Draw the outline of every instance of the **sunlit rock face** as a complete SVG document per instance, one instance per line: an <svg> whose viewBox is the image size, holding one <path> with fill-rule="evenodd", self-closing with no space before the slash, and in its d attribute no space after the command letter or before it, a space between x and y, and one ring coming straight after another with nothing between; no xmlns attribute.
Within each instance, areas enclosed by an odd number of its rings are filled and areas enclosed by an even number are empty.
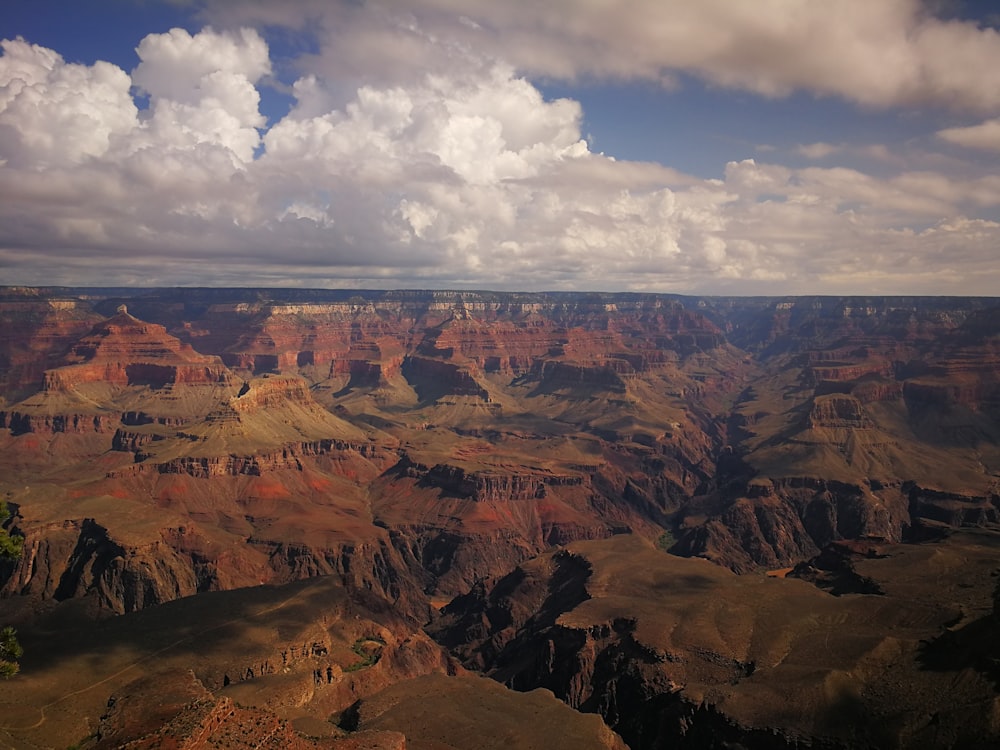
<svg viewBox="0 0 1000 750"><path fill-rule="evenodd" d="M75 299L62 299L40 294L37 290L23 289L20 294L7 294L0 303L0 379L2 383L2 396L8 402L17 401L42 388L45 370L58 364L69 347L99 323L103 316L95 312L89 304Z"/></svg>
<svg viewBox="0 0 1000 750"><path fill-rule="evenodd" d="M119 386L138 385L160 388L176 384L202 384L225 383L230 375L217 357L202 355L168 334L163 326L143 322L129 314L126 305L120 305L115 315L98 324L91 332L73 344L63 366L46 372L44 390L68 390L76 385L91 382L101 382Z"/></svg>

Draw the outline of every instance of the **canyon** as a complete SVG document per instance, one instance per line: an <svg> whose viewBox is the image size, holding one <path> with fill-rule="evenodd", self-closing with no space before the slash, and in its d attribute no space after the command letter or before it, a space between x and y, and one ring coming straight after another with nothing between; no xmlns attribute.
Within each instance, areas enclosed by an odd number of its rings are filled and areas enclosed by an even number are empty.
<svg viewBox="0 0 1000 750"><path fill-rule="evenodd" d="M0 496L12 514L4 527L24 541L20 558L0 562L1 623L17 626L25 651L20 675L0 685L0 737L9 746L202 747L214 736L240 748L264 725L273 747L746 747L991 747L1000 740L997 583L1000 561L1000 298L872 297L727 298L627 293L213 289L93 289L0 287Z"/></svg>

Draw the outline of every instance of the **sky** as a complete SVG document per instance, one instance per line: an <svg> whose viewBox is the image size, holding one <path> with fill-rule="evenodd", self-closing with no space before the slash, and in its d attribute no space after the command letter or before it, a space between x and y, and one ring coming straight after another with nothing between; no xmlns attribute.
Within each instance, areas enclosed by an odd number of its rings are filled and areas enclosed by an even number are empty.
<svg viewBox="0 0 1000 750"><path fill-rule="evenodd" d="M281 286L332 288L630 291L722 295L1000 295L1000 3L987 0L237 0L1 0L0 22L0 285Z"/></svg>

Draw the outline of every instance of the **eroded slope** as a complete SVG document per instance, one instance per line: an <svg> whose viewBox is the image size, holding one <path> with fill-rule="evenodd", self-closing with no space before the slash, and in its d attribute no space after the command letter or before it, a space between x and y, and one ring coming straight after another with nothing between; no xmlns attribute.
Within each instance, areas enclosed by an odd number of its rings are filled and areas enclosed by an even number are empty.
<svg viewBox="0 0 1000 750"><path fill-rule="evenodd" d="M633 536L575 543L524 564L491 589L482 589L449 605L434 632L465 663L516 689L548 688L572 706L598 713L634 748L739 746L751 748L792 747L988 747L1000 738L1000 712L988 633L997 634L994 599L1000 537L959 535L932 545L884 545L856 563L857 569L881 588L882 594L832 596L802 579L736 575L707 561L671 556Z"/></svg>

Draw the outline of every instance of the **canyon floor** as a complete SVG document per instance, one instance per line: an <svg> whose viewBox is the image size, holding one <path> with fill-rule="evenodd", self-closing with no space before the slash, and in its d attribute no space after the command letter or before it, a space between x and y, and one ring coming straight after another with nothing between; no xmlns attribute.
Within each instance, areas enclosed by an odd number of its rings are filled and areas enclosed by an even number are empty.
<svg viewBox="0 0 1000 750"><path fill-rule="evenodd" d="M0 744L12 747L244 747L419 748L534 747L863 748L994 747L1000 740L997 577L1000 572L1000 300L988 298L689 298L670 295L204 289L141 290L0 288L0 493L12 515L4 527L24 545L21 557L0 563L0 622L16 626L25 650L19 675L0 684Z"/></svg>

